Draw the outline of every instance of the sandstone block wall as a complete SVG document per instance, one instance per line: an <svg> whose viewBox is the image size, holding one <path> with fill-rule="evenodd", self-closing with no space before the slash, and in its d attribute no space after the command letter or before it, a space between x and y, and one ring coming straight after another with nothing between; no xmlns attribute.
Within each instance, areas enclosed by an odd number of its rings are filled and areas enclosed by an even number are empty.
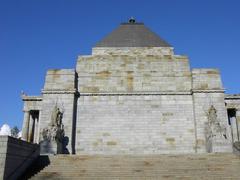
<svg viewBox="0 0 240 180"><path fill-rule="evenodd" d="M189 62L187 57L173 54L173 48L93 48L93 55L89 56L80 56L77 62L76 71L71 69L51 70L47 72L44 88L42 91L42 96L40 118L40 131L49 125L53 108L56 104L63 114L63 122L66 136L68 139L67 149L72 153L87 154L131 154L178 153L191 153L196 152L203 153L208 152L208 143L206 137L206 124L208 120L207 110L213 105L216 110L219 124L226 129L226 133L227 139L223 138L222 134L213 134L212 152L216 152L231 151L231 141L226 108L224 98L225 98L219 71L215 69L194 69L190 72ZM26 106L33 107L30 101Z"/></svg>
<svg viewBox="0 0 240 180"><path fill-rule="evenodd" d="M109 55L102 55L100 56L86 56L80 57L77 63L78 83L78 90L82 93L115 92L113 93L124 92L152 92L169 91L173 92L180 91L191 91L191 74L187 57L171 56L157 56L149 55L145 56Z"/></svg>
<svg viewBox="0 0 240 180"><path fill-rule="evenodd" d="M78 88L80 95L78 102L76 138L76 152L82 154L134 154L175 153L190 153L195 152L194 120L193 115L193 104L190 91L192 86L191 74L187 57L181 56L175 56L169 52L165 54L159 53L153 55L146 50L147 54L141 53L137 48L126 55L122 49L120 55L113 54L105 49L98 50L93 53L93 56L86 56L80 57L77 64L78 82Z"/></svg>
<svg viewBox="0 0 240 180"><path fill-rule="evenodd" d="M48 70L46 75L44 87L44 91L49 90L75 90L76 86L75 81L76 81L75 76L75 70L71 69L54 69L52 70Z"/></svg>
<svg viewBox="0 0 240 180"><path fill-rule="evenodd" d="M25 171L30 164L39 156L39 145L35 144L31 144L24 141L7 136L0 136L0 178L5 180L14 180L21 176Z"/></svg>
<svg viewBox="0 0 240 180"><path fill-rule="evenodd" d="M217 118L221 126L226 128L226 133L227 139L224 138L223 134L219 133L213 134L213 147L212 152L230 152L232 151L231 140L231 136L229 127L228 122L227 112L224 101L224 93L195 93L193 94L194 102L194 107L196 123L196 128L197 148L197 152L202 153L207 152L207 149L206 124L208 121L208 114L207 114L212 104L217 111Z"/></svg>
<svg viewBox="0 0 240 180"><path fill-rule="evenodd" d="M197 151L201 153L202 152L206 152L208 147L207 143L206 130L207 132L206 125L208 121L208 112L211 106L214 106L217 112L217 119L219 122L221 127L226 128L226 133L227 139L224 138L223 135L224 132L219 132L213 135L212 140L213 138L212 151L215 152L227 152L232 151L231 142L231 136L229 127L228 123L227 110L225 104L224 98L225 98L224 92L219 71L216 69L192 69L193 87L193 92L194 110L196 122ZM216 128L215 126L211 128Z"/></svg>
<svg viewBox="0 0 240 180"><path fill-rule="evenodd" d="M194 69L192 70L193 86L193 90L223 90L223 88L220 74L219 70L215 69Z"/></svg>
<svg viewBox="0 0 240 180"><path fill-rule="evenodd" d="M117 96L81 96L78 101L77 137L76 152L79 154L148 154L171 153L191 153L195 152L195 146L194 125L192 97L189 95L131 95L127 96L125 95Z"/></svg>
<svg viewBox="0 0 240 180"><path fill-rule="evenodd" d="M144 56L148 55L152 55L156 56L156 55L160 56L169 55L171 56L174 55L173 48L171 47L95 47L93 48L92 49L92 55L130 55L134 56L139 55Z"/></svg>
<svg viewBox="0 0 240 180"><path fill-rule="evenodd" d="M240 111L240 95L225 95L225 99L226 105L228 109L237 109L235 110Z"/></svg>
<svg viewBox="0 0 240 180"><path fill-rule="evenodd" d="M59 70L49 70L47 73L44 88L42 92L43 96L42 97L42 108L40 124L40 133L42 129L48 127L51 121L51 117L54 106L57 105L57 106L63 114L62 122L64 126L65 135L67 139L67 148L70 153L74 153L75 137L75 118L76 112L75 114L76 102L76 91L77 93L76 84L76 75L75 70L69 69L63 69ZM42 138L40 135L40 139Z"/></svg>
<svg viewBox="0 0 240 180"><path fill-rule="evenodd" d="M24 102L23 111L26 111L37 110L41 111L42 105L42 97L40 96L22 96L22 98Z"/></svg>
<svg viewBox="0 0 240 180"><path fill-rule="evenodd" d="M240 95L238 94L236 95L227 95L225 96L226 108L228 109L229 113L229 123L231 127L232 141L233 143L237 141L240 141Z"/></svg>

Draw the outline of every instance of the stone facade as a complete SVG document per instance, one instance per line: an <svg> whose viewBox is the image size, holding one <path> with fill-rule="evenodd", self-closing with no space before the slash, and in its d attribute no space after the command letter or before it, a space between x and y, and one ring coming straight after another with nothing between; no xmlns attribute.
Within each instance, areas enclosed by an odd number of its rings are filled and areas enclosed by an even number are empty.
<svg viewBox="0 0 240 180"><path fill-rule="evenodd" d="M41 143L43 129L50 125L53 107L57 106L63 115L62 119L65 135L65 147L68 153L87 154L151 154L225 152L232 152L233 131L238 134L238 127L229 124L229 114L228 109L230 105L239 108L240 100L226 98L219 71L215 69L190 69L189 61L186 56L175 55L172 47L94 47L91 55L78 57L76 69L49 70L46 75L45 84L40 97L23 96L24 106L24 115L23 132L26 140ZM38 112L37 120L31 121L31 112ZM33 138L29 130L35 125ZM239 140L239 135L235 135L235 141ZM240 119L237 110L236 119Z"/></svg>

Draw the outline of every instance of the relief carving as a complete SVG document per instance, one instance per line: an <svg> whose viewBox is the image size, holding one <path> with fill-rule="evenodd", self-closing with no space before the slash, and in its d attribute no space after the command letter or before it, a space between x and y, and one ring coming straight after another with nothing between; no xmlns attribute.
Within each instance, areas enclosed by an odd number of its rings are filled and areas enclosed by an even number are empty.
<svg viewBox="0 0 240 180"><path fill-rule="evenodd" d="M208 109L207 116L208 120L205 124L205 128L206 146L207 152L212 152L212 148L213 138L218 136L219 137L225 137L223 138L227 139L226 132L226 127L223 125L221 125L218 119L217 115L217 111L213 105Z"/></svg>

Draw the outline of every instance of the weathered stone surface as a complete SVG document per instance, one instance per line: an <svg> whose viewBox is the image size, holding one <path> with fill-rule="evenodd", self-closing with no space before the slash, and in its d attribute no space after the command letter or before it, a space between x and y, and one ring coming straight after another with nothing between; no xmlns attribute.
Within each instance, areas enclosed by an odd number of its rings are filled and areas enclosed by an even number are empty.
<svg viewBox="0 0 240 180"><path fill-rule="evenodd" d="M222 82L221 79L219 71L216 69L194 69L192 70L193 86L193 90L223 90Z"/></svg>
<svg viewBox="0 0 240 180"><path fill-rule="evenodd" d="M23 97L25 114L24 129L28 129L29 122L28 113L35 111L39 112L38 123L35 127L34 142L42 141L40 134L44 128L48 127L51 122L51 111L56 104L63 113L62 121L65 134L68 139L66 147L70 153L91 154L132 154L189 153L222 152L232 152L232 141L239 139L240 109L240 98L225 97L224 90L221 79L220 72L216 69L190 69L189 61L187 56L175 55L172 47L167 46L161 47L94 47L91 55L78 57L75 70L69 69L49 70L46 75L45 82L41 97L33 97L27 96ZM216 111L216 119L213 124L209 119L209 107L214 107ZM229 109L236 113L229 118ZM220 133L218 129L225 129Z"/></svg>
<svg viewBox="0 0 240 180"><path fill-rule="evenodd" d="M131 95L127 96L123 95L124 96L81 96L78 101L78 114L82 114L77 118L77 129L81 129L81 132L77 133L77 141L76 152L80 154L106 154L104 153L116 154L120 153L127 154L140 154L144 153L151 154L162 153L195 152L194 149L195 145L194 132L186 130L190 128L194 130L192 97L189 95L180 96L182 95L163 96L153 95L148 96L144 95L138 96ZM110 141L116 142L115 146L108 146ZM95 142L100 142L97 144L91 145ZM158 107L154 109L152 106Z"/></svg>
<svg viewBox="0 0 240 180"><path fill-rule="evenodd" d="M192 84L191 74L187 58L182 57L182 58L172 56L171 58L162 57L158 55L152 56L141 56L119 55L115 56L109 55L100 55L102 56L80 57L77 64L78 82L79 82L78 87L80 93L89 92L116 92L154 92L165 91L182 92L191 90Z"/></svg>

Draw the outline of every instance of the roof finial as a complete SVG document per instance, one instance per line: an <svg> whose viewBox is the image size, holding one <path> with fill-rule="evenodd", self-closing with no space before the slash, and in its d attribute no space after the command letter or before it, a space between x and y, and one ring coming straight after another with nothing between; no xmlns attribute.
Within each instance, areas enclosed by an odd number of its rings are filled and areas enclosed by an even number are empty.
<svg viewBox="0 0 240 180"><path fill-rule="evenodd" d="M136 22L134 18L132 16L129 20L130 25L131 24L134 24Z"/></svg>

